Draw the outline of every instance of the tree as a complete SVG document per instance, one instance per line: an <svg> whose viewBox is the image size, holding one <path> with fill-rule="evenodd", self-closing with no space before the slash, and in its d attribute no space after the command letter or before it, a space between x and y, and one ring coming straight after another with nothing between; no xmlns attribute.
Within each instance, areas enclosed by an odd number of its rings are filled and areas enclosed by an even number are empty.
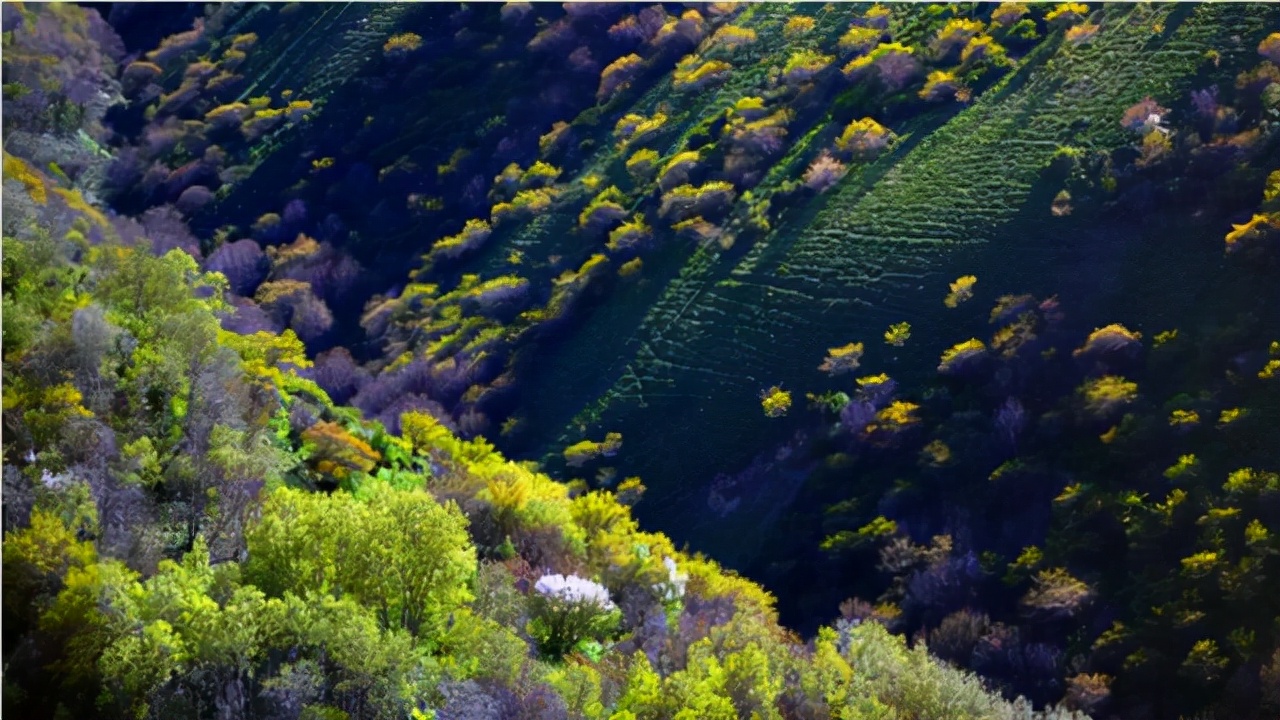
<svg viewBox="0 0 1280 720"><path fill-rule="evenodd" d="M1062 568L1053 568L1039 572L1034 581L1034 586L1022 600L1023 609L1032 619L1053 620L1075 617L1092 601L1095 593L1086 583L1073 577L1068 571Z"/></svg>
<svg viewBox="0 0 1280 720"><path fill-rule="evenodd" d="M52 601L62 586L62 579L70 568L86 566L96 561L97 555L91 544L77 539L75 531L53 512L38 508L32 512L30 527L4 537L3 570L4 605L6 617L32 623L41 609Z"/></svg>
<svg viewBox="0 0 1280 720"><path fill-rule="evenodd" d="M338 423L320 421L302 433L303 440L311 447L310 457L316 470L339 480L346 478L354 472L371 472L382 456L364 441L348 432Z"/></svg>
<svg viewBox="0 0 1280 720"><path fill-rule="evenodd" d="M261 520L248 531L249 560L245 570L246 576L270 595L320 593L338 597L348 594L375 611L383 628L402 628L415 635L438 633L450 613L472 598L466 582L476 573L475 551L467 535L465 518L454 504L441 505L424 491L399 491L377 486L364 501L346 493L316 494L285 488L274 491L264 502Z"/></svg>

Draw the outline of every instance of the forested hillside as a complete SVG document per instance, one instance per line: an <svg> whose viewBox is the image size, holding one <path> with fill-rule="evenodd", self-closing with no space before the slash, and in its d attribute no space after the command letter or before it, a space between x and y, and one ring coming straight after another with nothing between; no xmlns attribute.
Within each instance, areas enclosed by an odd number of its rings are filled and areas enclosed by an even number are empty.
<svg viewBox="0 0 1280 720"><path fill-rule="evenodd" d="M1280 9L1264 4L254 4L3 5L3 184L4 712L14 717L419 718L1270 718L1280 714L1280 177Z"/></svg>

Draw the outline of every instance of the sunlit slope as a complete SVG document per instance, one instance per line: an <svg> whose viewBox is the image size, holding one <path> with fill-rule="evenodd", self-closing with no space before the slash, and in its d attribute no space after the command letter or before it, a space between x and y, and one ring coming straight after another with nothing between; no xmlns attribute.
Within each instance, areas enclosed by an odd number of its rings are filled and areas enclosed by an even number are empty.
<svg viewBox="0 0 1280 720"><path fill-rule="evenodd" d="M1023 225L1010 226L1059 148L1108 149L1129 142L1117 121L1125 108L1147 95L1184 96L1212 50L1226 56L1254 51L1239 40L1275 21L1276 9L1255 5L1109 6L1093 43L1071 47L1056 41L1027 57L1022 66L941 127L906 141L898 152L861 176L850 175L813 217L788 218L746 255L707 248L695 254L664 290L627 342L628 360L611 388L577 417L559 438L562 445L581 437L583 426L622 431L630 448L622 463L627 473L640 473L651 487L651 506L665 509L655 520L676 528L706 518L706 485L717 472L749 463L753 448L765 452L786 436L760 412L757 393L778 381L798 391L818 380L816 367L826 348L859 339L870 347L864 366L876 373L896 354L878 343L889 322L910 319L926 347L909 347L893 371L900 377L931 372L939 351L955 340L941 301L949 275L970 269L952 266L958 253L992 245L990 270L1010 278L1036 275L1035 256L1019 252L1034 240ZM748 527L777 508L793 487L783 483L760 489L753 511L739 507L739 519ZM573 344L589 358L594 345L581 335L616 333L617 326L602 322L587 325ZM567 355L558 360L569 368L583 366Z"/></svg>

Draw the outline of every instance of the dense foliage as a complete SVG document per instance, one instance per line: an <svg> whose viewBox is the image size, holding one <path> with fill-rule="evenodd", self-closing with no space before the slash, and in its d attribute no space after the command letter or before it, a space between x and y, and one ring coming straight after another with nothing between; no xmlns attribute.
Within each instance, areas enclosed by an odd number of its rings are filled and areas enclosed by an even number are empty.
<svg viewBox="0 0 1280 720"><path fill-rule="evenodd" d="M237 336L218 329L226 278L201 273L181 249L158 255L115 239L76 243L86 217L63 207L72 228L56 239L47 216L16 203L5 207L13 232L4 245L5 508L4 577L6 712L16 716L207 717L799 717L1022 717L1028 714L987 693L973 677L941 666L874 623L826 630L807 646L781 629L765 591L638 529L627 507L606 491L570 498L565 486L496 454L484 441L461 441L428 414L406 413L400 437L332 402L297 371L307 363L291 333ZM5 195L32 198L15 180ZM30 169L42 186L57 182Z"/></svg>
<svg viewBox="0 0 1280 720"><path fill-rule="evenodd" d="M3 153L4 712L15 717L420 718L1025 718L1043 716L1268 718L1280 713L1277 583L1280 396L1280 133L1280 12L1259 5L1091 7L1081 4L236 4L147 10L5 3ZM1046 228L1087 242L1035 252L1094 277L1144 256L1169 255L1171 271L1145 269L1110 308L1036 278L1061 279L1006 247L976 250L994 228ZM681 543L718 548L782 600Z"/></svg>
<svg viewBox="0 0 1280 720"><path fill-rule="evenodd" d="M1280 329L1274 217L1280 143L1272 128L1278 110L1256 92L1275 94L1253 78L1277 75L1267 54L1274 32L1241 53L1225 75L1235 83L1191 91L1186 111L1174 115L1147 96L1114 118L1133 141L1109 155L1060 151L1051 174L1062 187L1052 203L1053 214L1096 213L1108 221L1148 204L1192 202L1202 214L1229 212L1248 221L1222 227L1199 253L1217 259L1217 286L1200 295L1196 311L1165 314L1148 336L1115 322L1083 332L1067 320L1077 308L1054 297L992 293L994 308L961 306L983 292L974 275L954 280L940 303L952 317L986 321L987 329L942 351L935 377L900 386L885 374L861 377L853 390L809 394L816 410L837 418L809 451L825 457L789 520L793 543L770 556L776 567L802 553L819 564L776 575L772 582L809 584L802 576L875 566L885 583L857 583L852 591L873 597L877 605L851 600L842 608L849 617L875 617L924 641L941 656L1041 700L1066 695L1077 708L1126 716L1174 716L1190 707L1228 717L1268 717L1277 711L1275 681L1280 662L1275 592L1274 497L1280 421L1274 336ZM1101 194L1118 198L1102 208L1072 207L1072 203ZM1161 282L1152 278L1143 292L1161 293ZM852 492L844 478L861 480Z"/></svg>

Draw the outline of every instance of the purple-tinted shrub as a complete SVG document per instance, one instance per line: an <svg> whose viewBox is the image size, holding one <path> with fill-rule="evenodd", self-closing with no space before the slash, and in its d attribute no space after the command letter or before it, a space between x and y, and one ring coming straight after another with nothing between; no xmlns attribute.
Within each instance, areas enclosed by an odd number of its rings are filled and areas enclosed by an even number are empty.
<svg viewBox="0 0 1280 720"><path fill-rule="evenodd" d="M986 365L989 355L985 344L975 338L959 343L946 350L942 355L938 368L939 374L956 377L971 377L982 372Z"/></svg>
<svg viewBox="0 0 1280 720"><path fill-rule="evenodd" d="M274 319L251 300L244 298L234 297L229 300L234 310L223 317L221 322L223 329L240 334L249 335L262 331L278 334L284 330L285 326Z"/></svg>
<svg viewBox="0 0 1280 720"><path fill-rule="evenodd" d="M644 223L643 217L639 217L631 221L624 223L610 232L607 248L613 252L627 252L643 250L650 246L654 237L652 229Z"/></svg>
<svg viewBox="0 0 1280 720"><path fill-rule="evenodd" d="M822 193L837 184L844 176L847 171L846 166L824 150L810 165L804 174L803 181L806 186L815 192Z"/></svg>
<svg viewBox="0 0 1280 720"><path fill-rule="evenodd" d="M976 645L987 632L990 625L990 619L984 614L965 609L955 612L945 617L937 627L927 633L926 640L929 651L938 657L961 666L968 665Z"/></svg>
<svg viewBox="0 0 1280 720"><path fill-rule="evenodd" d="M330 397L336 404L346 404L370 378L369 372L357 364L348 350L343 347L337 347L316 356L312 367L305 369L301 374L317 383Z"/></svg>
<svg viewBox="0 0 1280 720"><path fill-rule="evenodd" d="M318 243L304 235L299 235L297 240L285 246L268 248L267 253L273 260L272 279L297 280L309 284L314 294L329 303L338 302L359 281L362 270L359 263L339 249L328 243Z"/></svg>
<svg viewBox="0 0 1280 720"><path fill-rule="evenodd" d="M604 25L611 23L626 10L625 6L606 3L588 2L565 2L562 6L567 16L576 22L581 21L599 21Z"/></svg>
<svg viewBox="0 0 1280 720"><path fill-rule="evenodd" d="M611 201L596 203L594 202L580 214L580 228L593 235L597 235L612 227L627 217L627 212L621 205Z"/></svg>
<svg viewBox="0 0 1280 720"><path fill-rule="evenodd" d="M500 18L504 25L512 27L522 25L532 12L532 5L528 2L505 2L500 10Z"/></svg>
<svg viewBox="0 0 1280 720"><path fill-rule="evenodd" d="M699 186L684 185L677 187L663 195L659 211L660 216L678 221L712 213L718 213L730 206L736 197L736 191L731 183L720 181L712 181Z"/></svg>
<svg viewBox="0 0 1280 720"><path fill-rule="evenodd" d="M629 85L639 73L643 67L643 59L638 55L633 53L624 56L607 65L601 72L600 81L596 96L598 100L606 100Z"/></svg>
<svg viewBox="0 0 1280 720"><path fill-rule="evenodd" d="M392 320L399 305L397 298L404 288L394 288L386 295L375 295L368 300L363 308L360 320L360 324L367 337L379 341L388 339L388 333L392 326Z"/></svg>
<svg viewBox="0 0 1280 720"><path fill-rule="evenodd" d="M481 436L490 429L491 423L486 414L474 407L469 407L457 416L457 423L458 432L465 438L469 439Z"/></svg>
<svg viewBox="0 0 1280 720"><path fill-rule="evenodd" d="M188 65L183 74L184 79L194 80L200 83L201 85L218 72L218 67L214 64L206 60L199 60Z"/></svg>
<svg viewBox="0 0 1280 720"><path fill-rule="evenodd" d="M1096 329L1088 336L1084 344L1073 352L1073 357L1091 368L1098 374L1122 371L1133 365L1142 353L1141 333L1131 331L1121 324L1115 323Z"/></svg>
<svg viewBox="0 0 1280 720"><path fill-rule="evenodd" d="M501 139L495 147L493 153L493 157L500 161L509 161L521 158L524 154L524 145L520 138L509 136Z"/></svg>
<svg viewBox="0 0 1280 720"><path fill-rule="evenodd" d="M481 219L472 219L467 222L459 233L442 238L433 245L430 256L454 259L478 249L484 245L492 235L492 229L488 221Z"/></svg>
<svg viewBox="0 0 1280 720"><path fill-rule="evenodd" d="M568 55L567 62L569 67L572 71L589 75L593 75L599 72L600 66L598 62L594 59L590 50L587 46L583 46L576 49Z"/></svg>
<svg viewBox="0 0 1280 720"><path fill-rule="evenodd" d="M659 189L665 192L690 182L691 173L698 168L701 158L700 154L695 151L686 151L678 154L672 158L662 167L658 180Z"/></svg>
<svg viewBox="0 0 1280 720"><path fill-rule="evenodd" d="M638 25L642 30L645 42L652 40L665 25L669 16L661 4L653 4L636 13L635 18Z"/></svg>
<svg viewBox="0 0 1280 720"><path fill-rule="evenodd" d="M313 293L304 293L293 303L293 311L290 326L304 342L313 342L321 338L332 328L334 320L331 312L325 303Z"/></svg>
<svg viewBox="0 0 1280 720"><path fill-rule="evenodd" d="M897 388L897 382L885 374L860 378L856 381L859 387L856 398L870 403L877 409L886 405L893 397Z"/></svg>
<svg viewBox="0 0 1280 720"><path fill-rule="evenodd" d="M418 376L425 375L425 360L416 360L407 366L391 371L385 371L362 385L350 399L350 403L364 412L368 416L374 416L389 408L396 402L406 400L416 394L412 390L426 387L425 377L419 381ZM410 404L406 409L414 409L417 405ZM435 415L438 419L443 416Z"/></svg>
<svg viewBox="0 0 1280 720"><path fill-rule="evenodd" d="M215 168L220 168L225 166L227 162L227 154L225 150L217 145L211 145L204 150L203 160L207 164Z"/></svg>
<svg viewBox="0 0 1280 720"><path fill-rule="evenodd" d="M965 46L983 31L984 25L979 21L957 18L951 20L941 29L937 33L930 44L934 57L934 61L940 64L944 61L955 60Z"/></svg>
<svg viewBox="0 0 1280 720"><path fill-rule="evenodd" d="M554 688L543 682L538 682L520 698L518 715L510 716L519 720L559 720L570 717L565 701Z"/></svg>
<svg viewBox="0 0 1280 720"><path fill-rule="evenodd" d="M16 118L35 121L29 128L43 127L51 117L47 111L63 98L87 111L80 125L96 136L102 130L96 125L120 87L114 79L115 63L125 55L120 40L95 11L77 8L57 11L35 5L19 11L30 15L25 21L16 21L5 43L4 79L6 83L18 83L33 91L19 98L5 100L6 123Z"/></svg>
<svg viewBox="0 0 1280 720"><path fill-rule="evenodd" d="M733 618L738 609L732 597L722 596L707 598L689 592L685 597L675 631L671 636L664 654L670 671L683 669L687 656L689 646L710 635L714 628L727 624Z"/></svg>
<svg viewBox="0 0 1280 720"><path fill-rule="evenodd" d="M195 18L192 30L179 33L164 38L158 48L147 53L147 59L159 65L163 66L187 53L197 51L205 45L204 18Z"/></svg>
<svg viewBox="0 0 1280 720"><path fill-rule="evenodd" d="M24 16L20 7L15 4L5 4L2 9L2 27L4 32L12 32L19 29L24 20Z"/></svg>
<svg viewBox="0 0 1280 720"><path fill-rule="evenodd" d="M512 282L497 284L470 295L463 299L462 304L464 311L470 314L481 314L485 315L510 311L525 306L530 296L530 284L526 278L518 278Z"/></svg>
<svg viewBox="0 0 1280 720"><path fill-rule="evenodd" d="M205 87L205 92L214 102L228 102L238 95L245 84L243 76L227 72L223 72L210 79Z"/></svg>
<svg viewBox="0 0 1280 720"><path fill-rule="evenodd" d="M181 212L187 215L192 215L204 207L214 199L214 194L210 189L202 185L193 185L182 191L175 203L175 207Z"/></svg>
<svg viewBox="0 0 1280 720"><path fill-rule="evenodd" d="M340 216L335 213L330 213L317 225L315 235L317 239L327 242L341 241L347 237L347 229Z"/></svg>
<svg viewBox="0 0 1280 720"><path fill-rule="evenodd" d="M1034 312L1037 306L1037 300L1031 295L1006 295L999 298L990 315L990 323L1002 325L1015 321L1025 313Z"/></svg>
<svg viewBox="0 0 1280 720"><path fill-rule="evenodd" d="M570 48L579 43L578 35L573 28L569 18L562 18L544 27L526 44L529 51L561 57L568 53Z"/></svg>
<svg viewBox="0 0 1280 720"><path fill-rule="evenodd" d="M203 90L202 84L198 81L186 80L172 92L162 95L155 111L156 116L173 116L190 107L201 97Z"/></svg>
<svg viewBox="0 0 1280 720"><path fill-rule="evenodd" d="M1280 32L1272 32L1260 42L1257 48L1257 52L1267 60L1273 63L1280 64Z"/></svg>
<svg viewBox="0 0 1280 720"><path fill-rule="evenodd" d="M136 97L145 89L152 85L163 71L157 64L145 61L135 61L128 64L121 75L122 90L127 97Z"/></svg>
<svg viewBox="0 0 1280 720"><path fill-rule="evenodd" d="M647 590L641 589L637 592L628 592L633 588L625 588L620 603L624 616L624 624L632 632L626 642L625 650L644 652L653 667L663 667L664 651L670 642L671 633L663 606L654 600Z"/></svg>
<svg viewBox="0 0 1280 720"><path fill-rule="evenodd" d="M455 403L466 389L476 381L475 366L469 361L458 361L452 358L443 362L432 364L427 359L419 358L393 370L385 371L363 386L351 400L351 404L372 415L385 416L389 407L398 400L413 395L422 396L416 402L432 401L449 405ZM393 427L390 418L382 418L388 428ZM441 410L438 419L448 417L448 413ZM394 424L398 428L398 417Z"/></svg>
<svg viewBox="0 0 1280 720"><path fill-rule="evenodd" d="M422 394L412 394L397 398L383 409L374 419L380 422L393 434L398 434L401 430L400 418L403 414L410 411L424 412L433 416L452 432L456 434L458 430L453 418L443 406Z"/></svg>
<svg viewBox="0 0 1280 720"><path fill-rule="evenodd" d="M897 616L891 609L880 605L874 605L857 597L845 599L839 606L841 616L836 623L836 628L844 635L852 628L866 622L874 622L882 625L887 628L892 629L898 624ZM848 642L847 637L841 640L842 644Z"/></svg>
<svg viewBox="0 0 1280 720"><path fill-rule="evenodd" d="M791 119L791 112L785 110L759 121L736 124L729 133L729 140L734 151L760 158L776 155L784 148L787 135L786 125Z"/></svg>
<svg viewBox="0 0 1280 720"><path fill-rule="evenodd" d="M108 215L113 230L118 237L122 245L129 247L143 247L150 248L150 242L145 236L145 232L139 222L133 218L113 214Z"/></svg>
<svg viewBox="0 0 1280 720"><path fill-rule="evenodd" d="M617 22L608 29L607 34L610 40L621 49L626 50L634 49L648 40L653 35L647 32L635 16L629 16ZM656 33L656 28L652 31Z"/></svg>
<svg viewBox="0 0 1280 720"><path fill-rule="evenodd" d="M260 283L265 280L270 269L269 260L257 243L249 239L243 239L223 244L209 256L204 265L206 271L220 272L227 277L232 292L245 297L252 295Z"/></svg>
<svg viewBox="0 0 1280 720"><path fill-rule="evenodd" d="M445 701L444 706L435 711L434 716L439 720L458 720L516 718L521 716L522 708L522 699L509 688L490 682L481 683L474 680L466 680L461 682L451 681L442 682L438 688Z"/></svg>
<svg viewBox="0 0 1280 720"><path fill-rule="evenodd" d="M116 151L112 160L106 166L104 177L104 189L109 193L126 193L132 191L140 181L145 171L145 165L141 153L134 147L125 147Z"/></svg>
<svg viewBox="0 0 1280 720"><path fill-rule="evenodd" d="M255 239L265 244L273 244L281 242L288 237L288 232L279 213L265 213L254 222L250 228Z"/></svg>
<svg viewBox="0 0 1280 720"><path fill-rule="evenodd" d="M1029 643L1023 647L1019 665L1019 672L1016 678L1019 687L1025 688L1029 697L1037 703L1043 703L1060 696L1063 683L1062 678L1065 662L1062 651L1059 647L1046 643Z"/></svg>
<svg viewBox="0 0 1280 720"><path fill-rule="evenodd" d="M1207 119L1212 119L1216 118L1220 106L1218 100L1219 90L1216 84L1206 88L1192 91L1191 96L1191 102L1198 116Z"/></svg>
<svg viewBox="0 0 1280 720"><path fill-rule="evenodd" d="M302 199L293 199L286 204L281 213L281 217L284 224L293 232L298 232L302 230L302 227L306 222L308 214L306 204Z"/></svg>
<svg viewBox="0 0 1280 720"><path fill-rule="evenodd" d="M180 143L181 150L188 155L195 157L203 156L213 144L208 132L208 127L202 120L183 120L183 134ZM212 175L216 177L221 169L217 164L210 163L206 158L205 164L209 165Z"/></svg>
<svg viewBox="0 0 1280 720"><path fill-rule="evenodd" d="M477 174L471 177L462 187L459 199L462 209L466 211L474 211L483 207L487 213L489 205L487 200L488 184L485 176Z"/></svg>
<svg viewBox="0 0 1280 720"><path fill-rule="evenodd" d="M739 187L750 188L758 184L763 177L763 173L766 166L763 160L745 152L735 149L726 154L721 174L725 179Z"/></svg>
<svg viewBox="0 0 1280 720"><path fill-rule="evenodd" d="M490 358L475 359L459 355L436 363L430 367L430 376L431 387L435 389L431 397L438 397L442 402L455 403L471 385L485 381L486 377L493 373L495 367L501 367Z"/></svg>
<svg viewBox="0 0 1280 720"><path fill-rule="evenodd" d="M166 155L175 149L183 137L183 126L180 120L170 117L161 122L149 124L143 132L141 147L147 158L157 158Z"/></svg>
<svg viewBox="0 0 1280 720"><path fill-rule="evenodd" d="M723 227L707 221L700 216L695 216L676 223L671 228L678 233L678 237L692 241L700 246L707 245L723 236ZM757 173L745 179L742 184L750 185Z"/></svg>
<svg viewBox="0 0 1280 720"><path fill-rule="evenodd" d="M902 89L920 73L920 64L912 54L898 51L891 51L880 56L873 63L879 78L886 88L893 92Z"/></svg>
<svg viewBox="0 0 1280 720"><path fill-rule="evenodd" d="M993 428L998 439L1007 447L1016 448L1018 440L1028 423L1028 415L1022 403L1016 398L1010 397L997 409L993 421Z"/></svg>
<svg viewBox="0 0 1280 720"><path fill-rule="evenodd" d="M321 260L312 273L310 281L315 293L328 302L335 302L346 295L362 277L362 268L356 260L333 246L325 244Z"/></svg>
<svg viewBox="0 0 1280 720"><path fill-rule="evenodd" d="M663 25L650 41L653 46L660 52L678 53L684 54L690 51L700 43L705 35L706 24L699 11L690 9L684 12L679 19L673 22L670 18L665 19Z"/></svg>
<svg viewBox="0 0 1280 720"><path fill-rule="evenodd" d="M262 284L257 290L254 300L276 321L282 323L293 329L304 342L314 342L326 334L332 328L333 318L327 306L312 291L309 283L293 280L274 280Z"/></svg>
<svg viewBox="0 0 1280 720"><path fill-rule="evenodd" d="M905 596L901 604L904 611L925 619L926 624L932 618L950 613L967 605L975 599L982 573L977 557L970 552L956 557L950 557L938 563L934 563L912 574L907 580Z"/></svg>
<svg viewBox="0 0 1280 720"><path fill-rule="evenodd" d="M992 624L987 632L975 645L971 654L971 669L985 675L1004 678L1015 676L1022 668L1022 644L1018 629L1001 623Z"/></svg>
<svg viewBox="0 0 1280 720"><path fill-rule="evenodd" d="M304 234L298 234L292 242L282 245L266 247L265 252L271 262L273 279L285 279L306 280L306 278L289 274L291 270L301 267L307 267L319 252L321 247L314 239ZM263 215L256 224L260 226L268 224L278 225L283 222L276 214Z"/></svg>
<svg viewBox="0 0 1280 720"><path fill-rule="evenodd" d="M961 95L961 91L964 87L961 80L953 73L944 71L929 72L925 85L919 92L919 97L932 102L951 100Z"/></svg>
<svg viewBox="0 0 1280 720"><path fill-rule="evenodd" d="M877 408L871 402L861 399L854 399L845 405L840 414L840 426L855 434L861 434L868 424L876 420Z"/></svg>
<svg viewBox="0 0 1280 720"><path fill-rule="evenodd" d="M301 433L309 429L317 423L321 419L313 408L302 402L296 402L290 407L288 419L291 430L296 433Z"/></svg>
<svg viewBox="0 0 1280 720"><path fill-rule="evenodd" d="M62 359L67 363L67 367L75 369L79 375L94 376L98 374L102 359L112 347L115 339L119 333L119 328L106 319L103 309L98 304L91 304L73 311L71 326L71 339L75 349Z"/></svg>
<svg viewBox="0 0 1280 720"><path fill-rule="evenodd" d="M977 643L972 655L970 668L992 680L997 686L1007 691L1015 687L1038 705L1060 697L1064 664L1062 652L1058 647L1044 643L1023 643L1016 629L996 624L987 635Z"/></svg>
<svg viewBox="0 0 1280 720"><path fill-rule="evenodd" d="M168 205L148 209L141 217L140 221L146 235L151 241L153 250L158 256L176 248L183 250L198 259L202 257L198 240L190 232L183 216L176 208Z"/></svg>

